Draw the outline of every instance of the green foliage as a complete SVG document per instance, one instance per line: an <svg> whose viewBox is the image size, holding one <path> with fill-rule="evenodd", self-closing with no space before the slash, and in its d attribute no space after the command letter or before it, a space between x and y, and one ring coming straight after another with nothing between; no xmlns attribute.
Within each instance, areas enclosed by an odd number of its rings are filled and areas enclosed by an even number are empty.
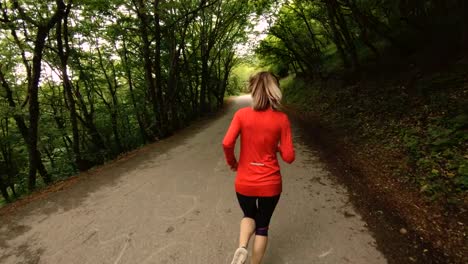
<svg viewBox="0 0 468 264"><path fill-rule="evenodd" d="M428 126L426 130L419 133L413 133L413 142L404 142L413 160L418 166L419 170L427 175L421 182L423 191L433 196L440 195L440 193L452 192L457 193L468 191L466 183L467 179L466 169L467 158L463 156L468 140L467 132L468 120L466 114L461 114L454 117L439 117L434 119Z"/></svg>
<svg viewBox="0 0 468 264"><path fill-rule="evenodd" d="M240 78L235 75L231 75L231 76L229 79L229 83L226 93L227 96L238 95L244 90L242 83L240 80Z"/></svg>
<svg viewBox="0 0 468 264"><path fill-rule="evenodd" d="M302 108L307 111L311 111L313 109L314 105L310 103L312 98L318 98L318 90L311 87L303 80L299 79L295 79L295 78L292 74L286 78L281 79L280 84L280 88L281 86L283 92L283 96L286 102L291 103L297 106Z"/></svg>
<svg viewBox="0 0 468 264"><path fill-rule="evenodd" d="M28 150L37 143L41 163L47 172L37 178L61 179L107 161L144 144L170 135L197 117L221 107L225 93L236 94L241 90L242 81L232 73L232 69L239 61L235 53L235 45L246 41L246 30L252 27L248 18L256 12L262 12L274 5L274 1L234 1L220 0L194 1L190 0L172 1L85 0L78 3L64 0L65 9L70 8L68 13L60 9L56 2L19 1L19 8L6 1L0 7L0 74L0 168L0 190L8 189L8 196L12 196L10 186L20 194L27 193L26 187L32 178L29 174L28 160L32 157ZM45 23L56 11L59 18L47 34L46 44L42 52L41 80L37 87L39 108L36 112L27 106L32 101L28 95L28 86L32 84L31 71L39 24ZM29 135L30 117L35 114L39 115L38 136ZM40 181L38 187L45 186L44 181Z"/></svg>
<svg viewBox="0 0 468 264"><path fill-rule="evenodd" d="M361 62L366 62L370 60L379 60L382 54L389 49L397 50L401 54L409 54L419 49L423 49L437 43L441 53L451 50L455 54L462 54L467 42L466 28L468 22L461 18L467 15L463 11L465 3L461 0L451 1L357 1L353 0L343 1L332 0L320 1L304 1L294 0L284 2L279 9L276 19L267 36L260 44L256 51L266 63L287 68L292 71L313 76L317 75L322 76L327 73L343 69L355 72L360 70Z"/></svg>
<svg viewBox="0 0 468 264"><path fill-rule="evenodd" d="M232 84L228 91L229 91L228 95L236 95L242 93L248 92L248 85L250 77L254 74L260 71L270 70L260 65L258 59L254 57L249 58L240 58L239 60L240 62L233 68L230 81Z"/></svg>
<svg viewBox="0 0 468 264"><path fill-rule="evenodd" d="M253 64L249 63L240 63L233 68L233 76L236 76L242 84L246 84L249 80L250 76L256 72L257 70L257 66Z"/></svg>

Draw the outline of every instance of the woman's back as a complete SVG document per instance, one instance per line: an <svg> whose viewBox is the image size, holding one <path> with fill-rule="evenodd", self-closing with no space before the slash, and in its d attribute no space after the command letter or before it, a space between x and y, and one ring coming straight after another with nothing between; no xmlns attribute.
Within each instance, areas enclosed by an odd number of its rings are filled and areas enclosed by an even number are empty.
<svg viewBox="0 0 468 264"><path fill-rule="evenodd" d="M286 162L291 163L294 159L294 148L293 150L289 121L287 115L281 112L270 109L260 111L256 111L249 107L237 110L230 127L223 141L223 145L225 150L227 161L231 164L235 162L234 153L234 147L237 136L241 134L241 150L237 169L236 186L240 193L247 195L258 196L262 196L275 195L281 192L281 178L280 169L277 158L277 152L279 151L282 157Z"/></svg>

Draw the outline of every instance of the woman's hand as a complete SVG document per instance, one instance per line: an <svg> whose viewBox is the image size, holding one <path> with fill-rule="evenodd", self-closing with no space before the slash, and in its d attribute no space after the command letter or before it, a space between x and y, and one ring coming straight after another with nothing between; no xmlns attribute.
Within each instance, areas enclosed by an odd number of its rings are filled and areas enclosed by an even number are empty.
<svg viewBox="0 0 468 264"><path fill-rule="evenodd" d="M232 166L231 167L232 172L233 171L237 171L238 163L237 162Z"/></svg>

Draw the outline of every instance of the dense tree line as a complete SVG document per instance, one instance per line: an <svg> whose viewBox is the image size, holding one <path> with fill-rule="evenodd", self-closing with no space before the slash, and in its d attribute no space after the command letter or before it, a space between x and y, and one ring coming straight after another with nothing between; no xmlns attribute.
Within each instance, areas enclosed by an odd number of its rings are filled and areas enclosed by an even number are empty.
<svg viewBox="0 0 468 264"><path fill-rule="evenodd" d="M166 137L190 121L207 112L214 111L222 105L231 70L235 61L235 44L245 39L245 30L249 25L248 17L258 6L247 1L209 0L139 0L33 1L1 0L0 8L0 190L5 200L10 201L24 185L31 191L37 186L36 174L41 176L40 184L48 184L60 177L85 170L145 143Z"/></svg>
<svg viewBox="0 0 468 264"><path fill-rule="evenodd" d="M443 49L465 53L468 45L468 3L463 0L293 0L287 1L279 8L274 25L269 29L269 35L257 49L257 53L266 59L268 63L280 65L278 72L285 72L289 70L315 76L322 77L327 70L325 62L330 60L330 55L336 55L345 69L355 72L359 71L363 60L368 60L359 50L366 49L374 58L379 59L383 48L392 48L405 55L424 48L429 45L438 45Z"/></svg>

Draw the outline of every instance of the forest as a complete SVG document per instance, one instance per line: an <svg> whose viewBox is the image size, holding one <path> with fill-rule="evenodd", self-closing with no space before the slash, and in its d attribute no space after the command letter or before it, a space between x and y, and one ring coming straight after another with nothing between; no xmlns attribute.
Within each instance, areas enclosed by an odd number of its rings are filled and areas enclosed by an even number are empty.
<svg viewBox="0 0 468 264"><path fill-rule="evenodd" d="M250 23L249 16L260 7L247 1L209 0L193 1L96 0L76 1L2 1L0 3L0 80L1 84L0 97L0 191L5 201L10 201L37 188L103 163L144 144L167 137L196 118L219 109L222 105L231 70L236 61L234 46L244 40Z"/></svg>
<svg viewBox="0 0 468 264"><path fill-rule="evenodd" d="M236 74L244 66L243 79L257 69L268 69L280 78L284 96L284 104L334 133L330 144L341 143L356 150L346 158L357 167L375 167L369 177L361 179L363 188L372 189L376 205L383 196L389 209L406 222L414 224L419 236L431 241L433 248L443 248L454 260L466 259L466 225L468 209L468 2L464 0L235 0L64 0L36 1L0 0L0 206L83 171L112 160L144 145L170 136L197 119L222 109L225 96L242 91L242 81ZM268 28L256 34L266 36L254 47L254 53L240 54L238 46L251 44L249 37L258 21L263 21Z"/></svg>

